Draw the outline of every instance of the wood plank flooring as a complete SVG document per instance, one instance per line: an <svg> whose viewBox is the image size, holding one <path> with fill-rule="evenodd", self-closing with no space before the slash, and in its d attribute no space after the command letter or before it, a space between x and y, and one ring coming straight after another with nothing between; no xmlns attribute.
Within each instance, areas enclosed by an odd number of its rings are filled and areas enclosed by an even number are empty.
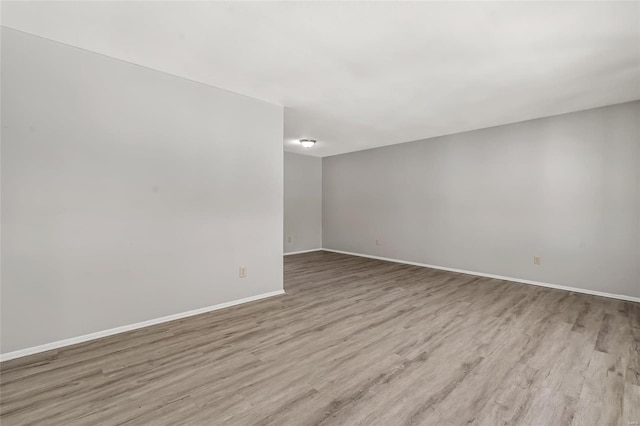
<svg viewBox="0 0 640 426"><path fill-rule="evenodd" d="M637 425L640 421L640 304L461 274L324 252L285 256L285 295L2 363L1 368L0 421L2 425L418 425Z"/></svg>

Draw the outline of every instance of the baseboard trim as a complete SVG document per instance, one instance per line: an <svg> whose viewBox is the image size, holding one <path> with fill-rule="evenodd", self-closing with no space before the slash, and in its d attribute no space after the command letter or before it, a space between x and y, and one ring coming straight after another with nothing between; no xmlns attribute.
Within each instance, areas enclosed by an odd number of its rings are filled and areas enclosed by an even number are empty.
<svg viewBox="0 0 640 426"><path fill-rule="evenodd" d="M416 266L425 267L442 270L484 277L510 281L524 284L533 285L550 288L586 294L616 299L640 303L640 297L628 296L578 288L541 282L523 279L484 273L440 266L402 260L364 254L324 248L323 251L374 259Z"/></svg>
<svg viewBox="0 0 640 426"><path fill-rule="evenodd" d="M284 256L300 254L313 252L325 250L321 248L316 248L314 249L304 250L300 251L283 253Z"/></svg>
<svg viewBox="0 0 640 426"><path fill-rule="evenodd" d="M0 362L35 354L93 340L163 323L196 315L226 308L279 295L284 294L285 290L278 290L232 301L166 316L154 319L114 328L71 338L61 340L16 351L0 354Z"/></svg>

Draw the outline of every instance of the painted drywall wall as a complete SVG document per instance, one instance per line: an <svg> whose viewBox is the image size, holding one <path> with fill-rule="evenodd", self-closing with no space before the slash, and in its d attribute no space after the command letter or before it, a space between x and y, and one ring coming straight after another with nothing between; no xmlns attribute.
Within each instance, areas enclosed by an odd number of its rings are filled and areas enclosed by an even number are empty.
<svg viewBox="0 0 640 426"><path fill-rule="evenodd" d="M322 162L320 158L285 152L284 157L284 252L289 253L322 248Z"/></svg>
<svg viewBox="0 0 640 426"><path fill-rule="evenodd" d="M352 252L635 297L640 296L640 101L392 146L323 158L323 244L325 248ZM541 256L541 265L534 265L533 256Z"/></svg>
<svg viewBox="0 0 640 426"><path fill-rule="evenodd" d="M229 92L8 29L2 29L2 262L1 341L3 353L283 289L282 260L283 208L283 108ZM247 277L240 280L238 266L247 267Z"/></svg>

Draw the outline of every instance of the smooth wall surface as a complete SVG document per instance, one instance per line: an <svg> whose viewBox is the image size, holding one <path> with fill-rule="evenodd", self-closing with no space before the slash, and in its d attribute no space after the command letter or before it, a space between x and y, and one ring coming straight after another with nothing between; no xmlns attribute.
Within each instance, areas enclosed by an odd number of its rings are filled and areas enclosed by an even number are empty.
<svg viewBox="0 0 640 426"><path fill-rule="evenodd" d="M283 108L218 89L4 28L2 34L2 259L1 344L4 353L282 289L283 179ZM247 277L240 280L238 266L247 267Z"/></svg>
<svg viewBox="0 0 640 426"><path fill-rule="evenodd" d="M285 152L284 157L284 252L287 253L322 248L322 159L314 157Z"/></svg>
<svg viewBox="0 0 640 426"><path fill-rule="evenodd" d="M640 297L640 101L547 118L331 157L323 158L323 244L325 248L365 254L636 297ZM541 256L541 265L534 265L533 256Z"/></svg>

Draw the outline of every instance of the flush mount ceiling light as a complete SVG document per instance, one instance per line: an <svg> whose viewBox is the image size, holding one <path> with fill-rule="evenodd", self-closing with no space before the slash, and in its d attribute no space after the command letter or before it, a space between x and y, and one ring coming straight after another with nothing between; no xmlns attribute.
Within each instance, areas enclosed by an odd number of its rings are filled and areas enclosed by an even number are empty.
<svg viewBox="0 0 640 426"><path fill-rule="evenodd" d="M311 148L316 142L316 140L308 139L302 139L298 141L304 148Z"/></svg>

